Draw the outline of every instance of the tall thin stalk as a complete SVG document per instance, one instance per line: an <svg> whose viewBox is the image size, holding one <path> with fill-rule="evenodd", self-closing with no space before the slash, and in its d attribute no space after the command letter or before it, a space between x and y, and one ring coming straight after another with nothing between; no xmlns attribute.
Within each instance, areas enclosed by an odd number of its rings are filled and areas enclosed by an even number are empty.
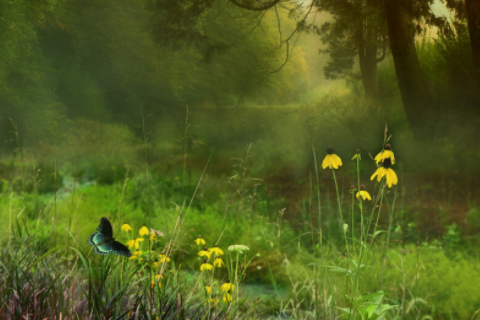
<svg viewBox="0 0 480 320"><path fill-rule="evenodd" d="M121 208L123 200L125 190L127 183L129 179L128 175L131 167L129 166L127 169L127 170L124 182L122 189L121 197L119 202L119 206L118 207L117 212L119 216L118 221L118 230L120 230L120 229L122 218Z"/></svg>
<svg viewBox="0 0 480 320"><path fill-rule="evenodd" d="M12 235L12 204L13 196L14 192L13 191L10 195L9 212L9 241L11 241Z"/></svg>
<svg viewBox="0 0 480 320"><path fill-rule="evenodd" d="M352 242L352 254L355 255L356 250L355 245L354 226L354 206L355 188L351 189L351 195L352 199L351 206L351 224Z"/></svg>
<svg viewBox="0 0 480 320"><path fill-rule="evenodd" d="M391 227L393 222L393 218L394 214L395 206L397 192L397 188L395 188L394 195L393 203L390 211L389 220L389 224L387 233L387 237L385 247L385 252L383 264L382 268L381 285L381 286L383 290L383 283L385 268L386 261L387 259L387 255L389 248L391 231Z"/></svg>
<svg viewBox="0 0 480 320"><path fill-rule="evenodd" d="M347 239L346 235L346 231L344 227L345 226L342 212L341 205L340 196L339 194L337 180L335 174L335 169L332 168L332 171L334 179L336 190L337 199L339 214L341 222L341 230L344 236L345 244L346 245L347 257L351 256L350 255L349 252L349 248Z"/></svg>
<svg viewBox="0 0 480 320"><path fill-rule="evenodd" d="M145 123L146 117L145 119L144 115L142 111L142 120L143 140L144 154L146 173L147 194L147 215L148 225L151 226L150 221L150 204L149 206L150 200L150 196L149 175L149 167L147 150L148 134L145 129ZM149 239L149 248L151 247L150 244L150 236Z"/></svg>
<svg viewBox="0 0 480 320"><path fill-rule="evenodd" d="M315 287L314 291L315 311L315 319L319 318L318 317L318 287L317 280L318 282L317 271L317 256L315 238L316 238L315 231L315 217L313 208L313 190L312 177L310 172L309 176L310 184L310 210L311 214L312 238L313 245L314 261L314 269Z"/></svg>
<svg viewBox="0 0 480 320"><path fill-rule="evenodd" d="M315 168L317 183L317 201L318 205L319 225L319 239L321 258L322 279L323 281L324 305L325 303L324 317L328 316L327 315L327 301L326 286L325 288L326 282L324 264L323 242L322 225L322 214L320 197L318 169L315 150L312 145L312 149L314 160ZM315 284L318 280L315 276ZM314 316L318 317L317 311ZM316 260L316 254L315 257Z"/></svg>
<svg viewBox="0 0 480 320"><path fill-rule="evenodd" d="M364 236L364 230L363 211L363 201L361 196L358 197L359 201L359 205L361 218L361 240ZM360 190L360 186L361 188L360 181L360 165L359 167L360 160L358 156L357 159L357 187L358 193Z"/></svg>

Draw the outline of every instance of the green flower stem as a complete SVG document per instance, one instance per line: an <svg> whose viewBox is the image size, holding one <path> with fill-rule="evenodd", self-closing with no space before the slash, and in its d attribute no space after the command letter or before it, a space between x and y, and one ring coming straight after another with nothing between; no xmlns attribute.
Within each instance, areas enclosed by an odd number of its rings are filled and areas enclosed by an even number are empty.
<svg viewBox="0 0 480 320"><path fill-rule="evenodd" d="M314 277L315 281L314 296L315 311L314 314L315 314L314 319L318 319L318 286L317 281L318 281L316 264L317 254L315 239L316 238L315 231L315 219L313 209L313 188L311 172L309 176L310 180L310 203L309 207L311 212L311 220L312 234L313 252L315 264L314 267ZM315 155L314 153L314 157L315 159ZM316 162L315 160L315 164L316 166ZM317 178L318 180L318 175ZM323 266L323 261L322 264Z"/></svg>
<svg viewBox="0 0 480 320"><path fill-rule="evenodd" d="M393 222L393 218L395 206L397 191L396 187L395 189L393 203L391 209L389 219L389 225L387 233L386 247L385 251L384 260L382 268L381 285L383 291L383 282L385 269L385 265L389 248L390 237L391 233L391 227Z"/></svg>
<svg viewBox="0 0 480 320"><path fill-rule="evenodd" d="M336 178L334 169L332 168L333 175L335 183L337 198L338 205L339 209L339 213L341 221L341 230L343 233L346 247L347 257L347 269L349 269L350 265L350 255L348 243L346 235L346 231L344 228L344 222L341 208L341 204L339 195L338 186ZM347 295L347 278L345 274L345 295Z"/></svg>
<svg viewBox="0 0 480 320"><path fill-rule="evenodd" d="M365 236L364 234L364 230L363 211L363 201L361 196L358 197L359 201L359 205L361 216L361 236L360 241ZM360 192L360 168L359 166L360 160L357 156L357 192Z"/></svg>
<svg viewBox="0 0 480 320"><path fill-rule="evenodd" d="M238 282L238 264L239 256L239 252L237 251L236 261L235 274L235 282L236 290L235 295L237 302L238 300L238 289L239 291Z"/></svg>
<svg viewBox="0 0 480 320"><path fill-rule="evenodd" d="M352 197L351 214L351 220L352 238L352 245L353 251L352 249L352 253L354 256L356 251L355 246L354 228L354 197L355 193L354 188L351 193L352 193Z"/></svg>
<svg viewBox="0 0 480 320"><path fill-rule="evenodd" d="M361 263L363 258L365 246L366 246L368 234L375 211L376 206L379 200L377 199L382 198L383 200L383 192L384 188L380 188L379 192L376 198L375 197L375 202L372 209L367 228L365 233L364 240L362 243L357 270L354 282L352 298L351 307L350 309L351 311L349 315L349 320L351 319L352 312L353 310L353 315L356 311L356 293L359 291L358 288L360 285L358 279L360 278L361 270Z"/></svg>
<svg viewBox="0 0 480 320"><path fill-rule="evenodd" d="M315 168L317 183L317 199L318 205L319 219L318 223L320 232L319 237L320 248L321 258L321 264L322 274L323 286L324 300L325 304L324 317L326 317L327 313L327 303L326 290L325 286L326 282L324 264L323 244L322 227L322 223L321 204L320 199L319 180L317 163L315 150L312 148L314 158ZM316 305L315 314L315 319L319 318L318 317L317 294L315 296L315 307ZM317 288L317 284L318 280L316 276L316 267L315 269L315 278L316 290ZM315 254L316 252L315 246L314 250ZM316 254L315 255L316 260Z"/></svg>
<svg viewBox="0 0 480 320"><path fill-rule="evenodd" d="M338 186L336 178L334 169L332 168L333 175L336 189L337 200L339 209L339 213L341 221L341 229L343 233L346 246L347 253L347 257L349 257L349 249L347 240L346 236L346 232L344 229L344 222L341 208L341 204L339 195Z"/></svg>

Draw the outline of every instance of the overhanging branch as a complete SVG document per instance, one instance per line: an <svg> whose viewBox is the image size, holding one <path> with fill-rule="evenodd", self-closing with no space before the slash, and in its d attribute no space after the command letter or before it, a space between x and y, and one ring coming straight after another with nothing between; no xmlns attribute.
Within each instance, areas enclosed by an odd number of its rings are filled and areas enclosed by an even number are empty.
<svg viewBox="0 0 480 320"><path fill-rule="evenodd" d="M244 4L241 3L236 0L229 0L231 3L239 7L247 10L256 11L262 11L267 10L273 7L281 1L282 0L273 0L269 3L265 4L264 5L260 7L256 7Z"/></svg>

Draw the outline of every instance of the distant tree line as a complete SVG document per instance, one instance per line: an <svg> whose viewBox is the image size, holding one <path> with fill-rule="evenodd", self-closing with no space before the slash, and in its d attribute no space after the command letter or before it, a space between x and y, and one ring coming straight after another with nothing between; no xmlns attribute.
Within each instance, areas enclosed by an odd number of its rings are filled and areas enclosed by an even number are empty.
<svg viewBox="0 0 480 320"><path fill-rule="evenodd" d="M156 41L163 45L176 45L179 41L200 42L211 45L207 51L218 49L218 44L211 43L206 35L202 34L202 26L197 23L209 8L223 2L257 14L281 8L289 10L290 16L295 18L297 25L294 32L317 32L328 46L325 50L331 58L324 71L327 78L337 79L351 73L354 65L354 58L358 57L361 79L366 95L375 99L379 94L377 66L384 58L387 51L392 55L395 67L397 81L408 121L415 138L422 139L431 136L438 125L439 113L438 104L424 75L418 57L414 38L423 32L425 26L436 26L442 35L455 32L445 18L435 16L430 8L434 0L315 0L301 4L291 0L149 0L152 10L151 31ZM446 0L447 6L456 13L457 19L467 21L471 44L471 57L473 68L470 81L480 89L480 0ZM317 12L328 12L332 18L321 25L312 24L307 17ZM478 94L473 96L469 105L463 108L474 110L475 117L479 115ZM291 34L282 39L284 46L288 50L295 37Z"/></svg>

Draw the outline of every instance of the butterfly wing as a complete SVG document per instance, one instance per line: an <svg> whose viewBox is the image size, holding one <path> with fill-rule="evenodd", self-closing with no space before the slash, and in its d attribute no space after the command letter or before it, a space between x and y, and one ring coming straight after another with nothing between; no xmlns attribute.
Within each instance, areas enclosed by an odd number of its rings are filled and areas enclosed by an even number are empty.
<svg viewBox="0 0 480 320"><path fill-rule="evenodd" d="M113 232L112 227L110 222L107 218L103 217L97 230L100 231L94 233L88 238L87 242L92 245L95 253L102 255L108 255L109 253L113 253L116 255L120 255L128 257L132 257L132 254L128 248L124 245L117 241L113 240Z"/></svg>
<svg viewBox="0 0 480 320"><path fill-rule="evenodd" d="M107 218L103 217L101 220L99 227L97 229L98 231L108 238L112 238L113 236L113 231L112 226L110 222Z"/></svg>
<svg viewBox="0 0 480 320"><path fill-rule="evenodd" d="M110 242L112 252L116 255L121 255L127 257L131 257L132 255L132 254L128 248L126 246L119 242L114 240L115 241Z"/></svg>
<svg viewBox="0 0 480 320"><path fill-rule="evenodd" d="M93 246L94 251L96 254L105 255L109 254L111 251L109 250L110 248L109 242L107 242L107 238L101 233L97 232L95 232L88 238L87 242L91 245Z"/></svg>

